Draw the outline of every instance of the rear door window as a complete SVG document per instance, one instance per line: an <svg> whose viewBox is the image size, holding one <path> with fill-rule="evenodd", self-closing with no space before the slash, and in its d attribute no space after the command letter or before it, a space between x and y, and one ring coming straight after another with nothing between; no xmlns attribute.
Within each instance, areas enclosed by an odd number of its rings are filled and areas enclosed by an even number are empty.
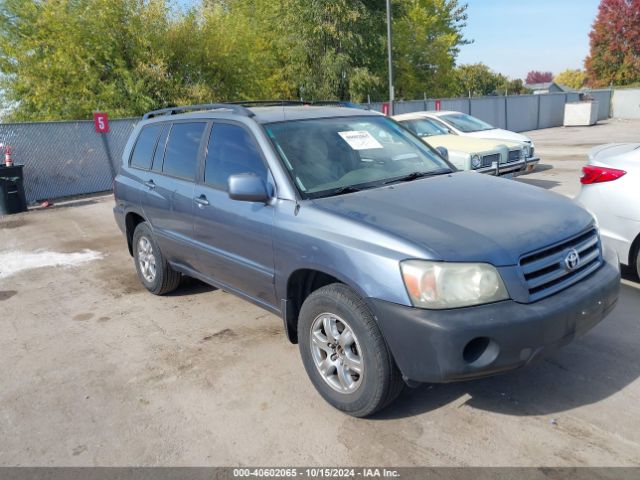
<svg viewBox="0 0 640 480"><path fill-rule="evenodd" d="M161 125L152 125L143 128L140 133L136 142L131 158L130 165L133 167L147 170L150 169L155 149L162 127Z"/></svg>
<svg viewBox="0 0 640 480"><path fill-rule="evenodd" d="M197 172L198 154L202 137L207 124L204 122L191 122L187 123L176 123L172 126L166 146L163 165L162 172L166 174L187 180L194 180Z"/></svg>
<svg viewBox="0 0 640 480"><path fill-rule="evenodd" d="M216 188L226 190L229 176L241 173L254 173L267 182L267 169L260 154L258 146L252 135L245 129L237 125L220 123L214 125L210 136L205 166L205 183Z"/></svg>

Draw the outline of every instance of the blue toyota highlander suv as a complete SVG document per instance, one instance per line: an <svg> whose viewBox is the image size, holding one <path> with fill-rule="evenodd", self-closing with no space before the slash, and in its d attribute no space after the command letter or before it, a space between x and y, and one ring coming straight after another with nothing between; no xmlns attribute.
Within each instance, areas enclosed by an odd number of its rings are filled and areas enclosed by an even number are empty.
<svg viewBox="0 0 640 480"><path fill-rule="evenodd" d="M444 382L475 378L515 369L586 332L605 317L615 305L620 285L616 254L602 245L593 217L570 200L532 186L470 172L458 172L446 159L396 122L377 113L349 108L306 106L266 106L250 108L241 105L213 104L152 111L136 126L125 149L122 166L115 182L115 217L124 234L141 282L152 293L162 295L176 288L182 275L196 278L244 298L282 317L289 341L298 343L304 367L318 392L333 406L355 416L367 416L392 402L405 383Z"/></svg>

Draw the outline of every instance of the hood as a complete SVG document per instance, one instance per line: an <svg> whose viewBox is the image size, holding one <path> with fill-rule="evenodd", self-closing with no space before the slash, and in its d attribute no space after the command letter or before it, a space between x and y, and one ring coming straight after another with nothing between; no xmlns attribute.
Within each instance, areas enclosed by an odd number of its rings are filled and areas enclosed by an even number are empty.
<svg viewBox="0 0 640 480"><path fill-rule="evenodd" d="M563 240L582 231L593 223L592 216L566 197L518 182L470 172L460 172L452 174L430 177L344 195L313 200L313 207L358 223L416 246L420 250L425 252L425 258L458 262L486 262L498 266L516 265L521 255Z"/></svg>
<svg viewBox="0 0 640 480"><path fill-rule="evenodd" d="M495 129L473 132L466 134L473 137L480 138L502 140L518 142L531 142L530 138L522 134L506 130L496 128Z"/></svg>
<svg viewBox="0 0 640 480"><path fill-rule="evenodd" d="M466 136L450 135L439 135L435 136L424 137L421 139L433 147L441 146L451 150L455 150L468 153L481 153L489 151L494 151L503 147L512 148L521 144L512 142L487 139Z"/></svg>
<svg viewBox="0 0 640 480"><path fill-rule="evenodd" d="M590 150L588 154L589 162L597 162L607 164L614 165L620 161L627 161L634 157L640 166L640 143L612 143L610 144L601 145Z"/></svg>

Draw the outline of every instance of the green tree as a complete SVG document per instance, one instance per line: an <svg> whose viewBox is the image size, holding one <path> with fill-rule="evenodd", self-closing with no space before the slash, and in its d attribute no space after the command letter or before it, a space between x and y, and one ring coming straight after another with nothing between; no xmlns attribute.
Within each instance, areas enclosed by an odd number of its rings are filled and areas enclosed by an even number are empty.
<svg viewBox="0 0 640 480"><path fill-rule="evenodd" d="M13 106L10 115L15 120L42 120L88 118L95 109L105 110L114 116L138 115L151 109L172 105L200 102L270 98L339 99L362 101L369 95L374 99L386 97L386 41L385 2L381 0L336 0L328 3L315 0L202 0L185 9L172 5L170 0L0 0L0 91L3 95L3 104ZM454 64L459 45L466 43L461 33L466 17L465 8L455 0L394 0L394 20L396 67L396 85L398 97L451 94L455 88Z"/></svg>
<svg viewBox="0 0 640 480"><path fill-rule="evenodd" d="M506 93L509 95L518 95L523 94L530 93L530 90L526 88L522 79L509 79L501 75L503 81L498 85L497 89L497 93L502 95Z"/></svg>
<svg viewBox="0 0 640 480"><path fill-rule="evenodd" d="M116 116L142 112L170 98L172 94L172 82L161 54L153 47L155 37L161 37L168 27L166 5L161 1L91 0L28 2L20 0L2 0L0 7L0 86L4 92L5 100L16 105L10 116L17 120L85 118L95 109L106 109Z"/></svg>
<svg viewBox="0 0 640 480"><path fill-rule="evenodd" d="M585 85L586 79L586 75L584 71L579 69L568 69L561 72L554 78L554 82L558 84L566 86L572 89L577 90L581 89Z"/></svg>
<svg viewBox="0 0 640 480"><path fill-rule="evenodd" d="M457 86L456 94L461 95L481 96L494 94L498 88L506 82L506 77L495 73L486 65L481 62L476 64L468 64L459 66L456 70Z"/></svg>
<svg viewBox="0 0 640 480"><path fill-rule="evenodd" d="M590 53L585 62L588 84L593 87L599 87L611 85L627 85L640 81L640 0L601 0L597 17L590 33Z"/></svg>
<svg viewBox="0 0 640 480"><path fill-rule="evenodd" d="M459 46L470 43L464 38L462 32L467 20L466 5L460 5L457 0L403 0L396 2L398 6L394 21L394 44L397 98L421 98L424 93L432 97L451 95L455 93L455 59L459 51Z"/></svg>

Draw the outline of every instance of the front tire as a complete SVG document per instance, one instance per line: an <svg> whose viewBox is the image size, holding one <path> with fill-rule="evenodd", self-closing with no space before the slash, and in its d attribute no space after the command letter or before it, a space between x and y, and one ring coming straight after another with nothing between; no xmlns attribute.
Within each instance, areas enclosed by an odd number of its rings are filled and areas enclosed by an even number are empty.
<svg viewBox="0 0 640 480"><path fill-rule="evenodd" d="M163 295L172 292L178 287L181 277L180 273L173 270L162 254L153 236L150 228L145 221L136 226L133 237L133 246L134 260L138 276L140 280L147 290L156 295Z"/></svg>
<svg viewBox="0 0 640 480"><path fill-rule="evenodd" d="M356 417L365 417L380 410L392 402L400 393L404 384L400 373L372 314L364 301L351 289L343 284L335 283L316 290L304 302L300 312L298 329L300 354L307 373L315 388L326 401L336 408Z"/></svg>

